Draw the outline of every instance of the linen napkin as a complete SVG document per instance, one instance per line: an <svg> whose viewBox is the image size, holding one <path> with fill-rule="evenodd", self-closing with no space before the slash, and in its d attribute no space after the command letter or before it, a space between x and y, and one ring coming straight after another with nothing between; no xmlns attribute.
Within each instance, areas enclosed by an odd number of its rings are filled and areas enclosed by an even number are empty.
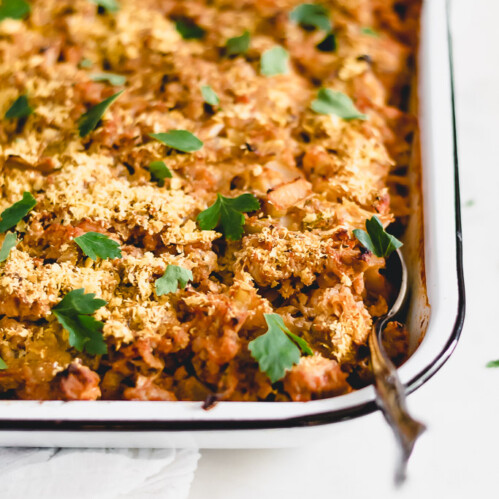
<svg viewBox="0 0 499 499"><path fill-rule="evenodd" d="M2 498L11 499L68 499L140 499L144 498L179 499L187 498L200 455L197 449L91 449L29 448L0 448L0 478Z"/></svg>

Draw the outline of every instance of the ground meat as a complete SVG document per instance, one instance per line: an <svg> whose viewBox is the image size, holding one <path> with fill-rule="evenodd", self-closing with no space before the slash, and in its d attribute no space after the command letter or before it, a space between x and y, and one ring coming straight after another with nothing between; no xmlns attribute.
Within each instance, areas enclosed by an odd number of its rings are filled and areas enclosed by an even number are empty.
<svg viewBox="0 0 499 499"><path fill-rule="evenodd" d="M336 361L324 358L319 355L308 357L303 357L298 365L294 367L286 376L284 380L284 388L293 401L308 401L314 399L343 394L351 390L346 380L347 374L342 371L339 365Z"/></svg>
<svg viewBox="0 0 499 499"><path fill-rule="evenodd" d="M100 378L97 373L94 372L87 367L78 362L74 361L69 367L66 374L63 375L59 381L61 394L61 398L65 400L95 400L99 399L101 395L101 391L99 386Z"/></svg>

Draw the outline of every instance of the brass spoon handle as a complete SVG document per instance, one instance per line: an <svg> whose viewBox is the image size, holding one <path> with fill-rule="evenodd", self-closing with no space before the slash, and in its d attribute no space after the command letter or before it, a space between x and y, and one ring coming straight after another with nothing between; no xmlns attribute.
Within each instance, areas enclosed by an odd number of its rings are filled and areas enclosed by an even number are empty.
<svg viewBox="0 0 499 499"><path fill-rule="evenodd" d="M386 420L394 432L401 453L395 476L395 482L398 486L405 481L407 464L417 438L426 430L425 425L410 416L407 407L404 387L400 381L395 367L386 354L380 342L380 333L385 326L386 320L379 320L373 325L369 340L372 368L374 376L377 402L383 413Z"/></svg>

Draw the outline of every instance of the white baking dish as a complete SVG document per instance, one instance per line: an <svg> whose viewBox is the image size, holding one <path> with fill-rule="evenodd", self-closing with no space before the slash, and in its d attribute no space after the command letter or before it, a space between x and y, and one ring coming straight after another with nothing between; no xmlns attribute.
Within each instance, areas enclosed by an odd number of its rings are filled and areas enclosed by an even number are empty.
<svg viewBox="0 0 499 499"><path fill-rule="evenodd" d="M274 447L296 445L323 430L325 425L360 416L376 409L373 387L368 387L341 397L303 403L221 402L207 412L196 402L149 402L115 401L75 402L0 401L0 446L83 446L144 447L191 446L228 448L243 447ZM461 256L461 235L452 89L452 73L448 31L448 14L445 0L426 0L423 13L419 68L419 103L423 173L422 186L424 201L424 258L421 240L421 200L417 196L412 198L419 204L418 213L410 222L406 244L406 256L411 272L412 294L409 322L413 345L418 344L425 328L427 333L413 355L399 371L409 393L421 386L440 368L453 351L461 330L464 316L464 293ZM423 260L425 266L427 302L424 287Z"/></svg>

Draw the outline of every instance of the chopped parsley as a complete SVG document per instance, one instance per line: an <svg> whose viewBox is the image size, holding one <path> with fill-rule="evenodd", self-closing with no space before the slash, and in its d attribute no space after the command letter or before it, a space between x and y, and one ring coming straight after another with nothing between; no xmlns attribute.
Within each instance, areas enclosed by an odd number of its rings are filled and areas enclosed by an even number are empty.
<svg viewBox="0 0 499 499"><path fill-rule="evenodd" d="M287 74L289 70L288 64L289 60L289 54L282 46L275 46L272 48L267 50L262 54L260 64L260 70L262 74L268 77L284 74Z"/></svg>
<svg viewBox="0 0 499 499"><path fill-rule="evenodd" d="M98 355L107 353L107 346L102 336L103 322L97 320L91 315L107 303L104 299L95 299L95 294L91 293L85 294L84 289L80 288L69 292L52 310L53 313L58 321L69 333L69 344L80 352L85 351L92 355Z"/></svg>
<svg viewBox="0 0 499 499"><path fill-rule="evenodd" d="M301 353L312 356L313 352L305 340L294 334L287 328L281 316L277 314L273 313L264 315L268 328L266 333L249 342L248 347L252 356L258 363L261 371L266 373L272 383L274 383L284 377L286 372L299 362Z"/></svg>
<svg viewBox="0 0 499 499"><path fill-rule="evenodd" d="M316 46L317 49L323 52L332 52L336 51L337 47L337 42L335 34L331 32L331 33L327 34L325 38Z"/></svg>
<svg viewBox="0 0 499 499"><path fill-rule="evenodd" d="M93 66L93 62L89 59L88 58L84 58L78 63L79 68L90 68Z"/></svg>
<svg viewBox="0 0 499 499"><path fill-rule="evenodd" d="M149 136L176 150L183 152L194 152L199 150L203 146L203 142L190 132L186 130L170 130L170 132L149 134Z"/></svg>
<svg viewBox="0 0 499 499"><path fill-rule="evenodd" d="M8 368L7 364L3 360L0 356L0 370L4 370Z"/></svg>
<svg viewBox="0 0 499 499"><path fill-rule="evenodd" d="M36 204L36 201L32 195L28 192L24 192L22 199L3 211L0 216L1 217L0 224L0 234L16 226L18 222L22 220L33 208Z"/></svg>
<svg viewBox="0 0 499 499"><path fill-rule="evenodd" d="M90 1L98 6L103 8L109 12L113 13L117 12L120 8L120 3L116 0L90 0Z"/></svg>
<svg viewBox="0 0 499 499"><path fill-rule="evenodd" d="M29 3L24 0L2 0L0 4L0 21L8 18L13 19L19 20L25 18L29 14L31 9Z"/></svg>
<svg viewBox="0 0 499 499"><path fill-rule="evenodd" d="M379 257L388 257L392 252L401 247L403 243L385 231L380 221L377 216L373 216L370 220L366 220L365 224L367 231L356 229L352 233L363 246L374 254Z"/></svg>
<svg viewBox="0 0 499 499"><path fill-rule="evenodd" d="M166 178L172 178L172 173L163 161L152 161L149 166L149 171L153 180L161 187L164 186Z"/></svg>
<svg viewBox="0 0 499 499"><path fill-rule="evenodd" d="M177 19L175 23L176 30L179 32L183 39L187 40L196 39L202 39L205 34L205 30L197 25L192 20L186 19Z"/></svg>
<svg viewBox="0 0 499 499"><path fill-rule="evenodd" d="M33 109L29 104L28 99L26 95L22 95L16 99L11 106L7 111L5 115L6 120L7 119L25 118L33 113Z"/></svg>
<svg viewBox="0 0 499 499"><path fill-rule="evenodd" d="M290 20L295 22L306 28L314 28L326 31L330 31L333 27L329 18L329 12L327 8L321 5L304 3L304 4L299 5L292 10L289 15Z"/></svg>
<svg viewBox="0 0 499 499"><path fill-rule="evenodd" d="M499 360L495 360L487 363L486 366L488 368L498 368L499 366Z"/></svg>
<svg viewBox="0 0 499 499"><path fill-rule="evenodd" d="M219 104L219 99L217 95L212 88L208 85L205 85L201 86L201 91L204 101L208 104L212 106L218 106Z"/></svg>
<svg viewBox="0 0 499 499"><path fill-rule="evenodd" d="M104 100L90 109L79 118L78 123L79 133L80 137L84 137L94 130L98 124L105 112L114 101L122 94L124 90L122 90L115 94Z"/></svg>
<svg viewBox="0 0 499 499"><path fill-rule="evenodd" d="M120 246L117 242L105 235L97 232L88 232L80 236L74 238L75 243L79 246L84 254L95 261L98 257L102 259L113 259L122 257Z"/></svg>
<svg viewBox="0 0 499 499"><path fill-rule="evenodd" d="M205 210L200 213L197 218L199 225L202 230L212 230L219 226L225 238L231 240L239 240L242 236L245 219L243 213L255 211L260 208L259 202L254 195L247 193L234 198L228 198L218 193L215 203Z"/></svg>
<svg viewBox="0 0 499 499"><path fill-rule="evenodd" d="M325 38L321 42L316 45L317 49L323 52L334 52L337 48L337 40L335 36L330 18L330 14L328 9L322 5L305 3L294 8L289 15L290 20L295 22L306 29L315 29L322 30L326 32Z"/></svg>
<svg viewBox="0 0 499 499"><path fill-rule="evenodd" d="M247 29L243 34L237 37L229 38L226 43L226 54L229 56L243 54L247 52L249 48L250 44L251 37L249 32Z"/></svg>
<svg viewBox="0 0 499 499"><path fill-rule="evenodd" d="M364 27L362 28L361 29L361 33L367 35L378 38L380 37L379 33L377 31L370 27Z"/></svg>
<svg viewBox="0 0 499 499"><path fill-rule="evenodd" d="M189 281L193 281L193 276L192 271L176 265L168 265L163 276L156 280L155 284L156 294L160 296L167 294L176 292L178 288L184 289Z"/></svg>
<svg viewBox="0 0 499 499"><path fill-rule="evenodd" d="M114 86L120 86L126 84L126 77L122 75L111 73L98 73L90 76L91 80L97 82L107 82Z"/></svg>
<svg viewBox="0 0 499 499"><path fill-rule="evenodd" d="M351 120L355 119L366 120L368 117L357 109L351 99L346 94L325 88L321 88L318 93L317 97L311 104L311 109L319 114L334 114L346 120Z"/></svg>
<svg viewBox="0 0 499 499"><path fill-rule="evenodd" d="M17 237L15 233L14 233L8 232L10 233L7 233L0 249L0 263L6 261L9 255L12 248L16 246L17 242Z"/></svg>

